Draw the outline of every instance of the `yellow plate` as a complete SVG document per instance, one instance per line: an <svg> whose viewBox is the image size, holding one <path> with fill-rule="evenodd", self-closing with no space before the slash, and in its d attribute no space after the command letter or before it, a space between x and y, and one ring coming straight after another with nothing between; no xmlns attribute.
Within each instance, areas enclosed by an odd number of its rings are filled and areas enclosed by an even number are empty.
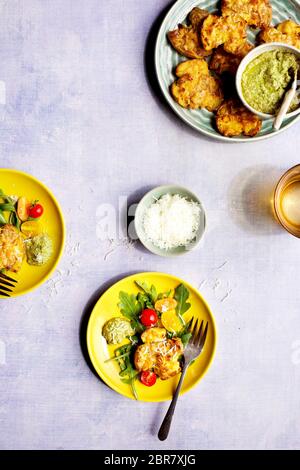
<svg viewBox="0 0 300 470"><path fill-rule="evenodd" d="M115 316L121 316L118 306L119 300L119 292L136 293L140 291L133 282L136 280L154 284L158 292L164 292L174 288L182 282L189 290L191 307L183 316L187 322L192 316L209 322L208 334L204 350L197 360L191 365L187 373L182 390L182 394L186 392L199 382L210 366L215 352L216 342L216 329L214 319L209 307L198 291L185 281L171 275L162 273L149 272L136 274L125 278L113 285L100 297L93 310L90 317L87 330L87 344L90 357L95 369L104 382L114 390L127 397L134 399L130 385L125 384L120 380L118 364L114 361L104 363L108 358L113 357L115 348L120 345L108 345L102 335L102 327L107 320ZM171 400L178 381L178 376L164 381L158 379L155 385L148 388L136 380L136 387L139 400L153 402Z"/></svg>
<svg viewBox="0 0 300 470"><path fill-rule="evenodd" d="M43 266L30 266L25 260L19 273L11 273L7 272L8 275L19 281L10 296L13 297L22 295L36 288L44 282L54 271L58 263L63 252L65 240L65 226L62 213L58 203L53 195L46 186L33 177L25 173L16 170L8 169L0 169L0 188L8 195L25 196L30 201L38 199L44 208L44 213L40 220L42 230L49 234L53 242L53 254L50 261Z"/></svg>

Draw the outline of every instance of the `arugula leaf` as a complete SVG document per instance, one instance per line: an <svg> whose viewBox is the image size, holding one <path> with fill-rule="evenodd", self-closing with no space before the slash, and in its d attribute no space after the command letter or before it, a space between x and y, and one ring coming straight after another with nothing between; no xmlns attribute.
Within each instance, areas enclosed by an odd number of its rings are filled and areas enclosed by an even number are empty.
<svg viewBox="0 0 300 470"><path fill-rule="evenodd" d="M126 317L130 319L134 319L138 316L141 311L141 309L140 305L137 301L136 296L133 294L129 294L125 292L121 291L119 294L119 299L120 301L118 305L120 309L122 314Z"/></svg>
<svg viewBox="0 0 300 470"><path fill-rule="evenodd" d="M191 306L191 304L187 302L187 301L189 297L189 292L187 288L182 284L180 284L180 285L176 287L174 297L177 302L176 311L179 317L181 318L181 317Z"/></svg>
<svg viewBox="0 0 300 470"><path fill-rule="evenodd" d="M15 212L11 212L9 218L9 222L13 225L19 230L20 230L21 224L19 219L16 213Z"/></svg>
<svg viewBox="0 0 300 470"><path fill-rule="evenodd" d="M150 300L148 295L144 293L138 293L137 298L137 299L141 306L141 310L143 310L146 308L154 309L154 306L151 300Z"/></svg>
<svg viewBox="0 0 300 470"><path fill-rule="evenodd" d="M9 203L0 203L0 210L4 211L15 212L15 208L13 204Z"/></svg>
<svg viewBox="0 0 300 470"><path fill-rule="evenodd" d="M0 209L0 225L8 224L7 223L7 222L4 216L4 215Z"/></svg>
<svg viewBox="0 0 300 470"><path fill-rule="evenodd" d="M185 348L189 342L191 337L192 337L192 332L191 334L190 329L192 324L192 320L194 319L190 319L185 325L183 329L181 330L177 336L180 337L184 347Z"/></svg>
<svg viewBox="0 0 300 470"><path fill-rule="evenodd" d="M118 362L121 370L119 373L122 382L131 385L132 391L134 396L137 401L138 398L135 386L135 381L138 375L138 371L136 371L133 365L133 359L132 354L133 356L134 349L136 342L131 343L127 344L120 347L115 350L115 358Z"/></svg>
<svg viewBox="0 0 300 470"><path fill-rule="evenodd" d="M192 333L188 332L181 336L181 340L184 348L186 348L186 347L188 344L192 336Z"/></svg>
<svg viewBox="0 0 300 470"><path fill-rule="evenodd" d="M119 294L119 299L120 301L118 305L122 314L131 321L132 328L138 333L144 331L144 327L139 320L139 316L142 310L142 306L140 302L139 302L134 294L129 294L125 292L121 291Z"/></svg>
<svg viewBox="0 0 300 470"><path fill-rule="evenodd" d="M153 286L152 284L150 288L147 283L142 281L135 281L135 284L141 289L148 295L153 304L156 302L157 298L157 293L156 289L154 285Z"/></svg>

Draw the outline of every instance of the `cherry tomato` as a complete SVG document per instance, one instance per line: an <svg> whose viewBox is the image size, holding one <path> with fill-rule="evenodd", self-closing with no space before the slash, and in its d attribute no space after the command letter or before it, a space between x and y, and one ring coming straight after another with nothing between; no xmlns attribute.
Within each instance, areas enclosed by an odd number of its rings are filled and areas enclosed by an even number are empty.
<svg viewBox="0 0 300 470"><path fill-rule="evenodd" d="M29 212L29 217L34 218L38 218L42 216L44 211L44 210L41 204L34 204L30 207Z"/></svg>
<svg viewBox="0 0 300 470"><path fill-rule="evenodd" d="M149 370L142 372L140 378L141 382L146 386L150 387L154 385L156 382L157 378L155 373Z"/></svg>
<svg viewBox="0 0 300 470"><path fill-rule="evenodd" d="M158 319L157 312L156 314L155 310L149 309L144 309L141 314L141 315L140 319L142 324L149 327L153 326L157 323Z"/></svg>

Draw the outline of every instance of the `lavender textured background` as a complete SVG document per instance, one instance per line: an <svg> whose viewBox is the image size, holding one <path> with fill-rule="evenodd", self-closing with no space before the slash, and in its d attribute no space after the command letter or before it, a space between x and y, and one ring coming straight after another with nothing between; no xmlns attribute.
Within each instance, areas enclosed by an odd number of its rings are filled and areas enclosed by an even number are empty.
<svg viewBox="0 0 300 470"><path fill-rule="evenodd" d="M67 221L68 237L65 255L55 275L40 289L24 297L0 301L0 448L5 449L127 449L300 448L300 336L299 241L280 229L269 214L270 193L279 175L299 160L299 125L272 139L249 145L221 144L205 139L179 121L159 98L153 82L153 66L150 60L155 30L150 31L160 13L168 5L168 0L0 0L0 80L6 83L7 105L0 105L0 125L1 167L12 167L34 174L52 189L61 203ZM79 333L83 313L100 288L124 274L141 270L161 270L186 278L201 290L215 313L219 334L217 354L213 366L201 384L180 400L170 440L162 444L156 439L156 432L168 405L136 403L116 394L98 380L88 367L80 348ZM143 251L138 244L132 245L121 240L101 241L96 237L97 207L106 202L118 208L118 197L125 196L133 203L150 187L170 181L184 185L198 194L207 209L208 231L200 248L180 259L161 259ZM151 79L147 81L144 65L145 44L147 36L147 72Z"/></svg>

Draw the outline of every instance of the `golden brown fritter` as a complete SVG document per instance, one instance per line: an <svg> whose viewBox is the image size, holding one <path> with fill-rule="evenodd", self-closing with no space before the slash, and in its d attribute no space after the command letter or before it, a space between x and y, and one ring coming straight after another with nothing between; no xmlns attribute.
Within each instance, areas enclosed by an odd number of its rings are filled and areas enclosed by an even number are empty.
<svg viewBox="0 0 300 470"><path fill-rule="evenodd" d="M165 341L166 339L166 329L164 328L157 327L153 327L147 329L142 333L141 338L144 343L149 343L154 342Z"/></svg>
<svg viewBox="0 0 300 470"><path fill-rule="evenodd" d="M272 8L270 4L269 0L222 0L221 9L223 15L230 16L234 14L238 14L246 21L248 25L260 28L264 27L269 26L272 18Z"/></svg>
<svg viewBox="0 0 300 470"><path fill-rule="evenodd" d="M246 21L238 15L225 16L209 15L203 22L201 29L201 38L202 44L205 50L211 50L223 44L225 51L237 55L244 56L251 49L251 45L247 41L247 35L246 31L247 25Z"/></svg>
<svg viewBox="0 0 300 470"><path fill-rule="evenodd" d="M254 47L253 45L246 40L242 41L238 46L235 42L232 47L230 43L228 43L224 44L224 47L228 53L230 53L241 59L247 55Z"/></svg>
<svg viewBox="0 0 300 470"><path fill-rule="evenodd" d="M180 338L166 339L166 329L160 328L149 328L143 333L141 337L145 344L138 346L135 352L134 358L135 368L139 371L153 370L163 381L179 373L181 369L180 367L179 358L183 352L183 346ZM160 331L164 330L164 334Z"/></svg>
<svg viewBox="0 0 300 470"><path fill-rule="evenodd" d="M182 107L194 109L205 108L210 111L213 111L217 109L223 100L223 95L222 84L220 80L212 75L208 68L207 62L202 59L197 59L193 60L185 61L178 65L175 72L178 78L171 86L171 93L177 103Z"/></svg>
<svg viewBox="0 0 300 470"><path fill-rule="evenodd" d="M209 66L210 69L221 75L224 73L228 73L231 75L235 75L238 67L242 59L241 57L234 55L229 53L224 50L223 46L219 46L218 48L214 50Z"/></svg>
<svg viewBox="0 0 300 470"><path fill-rule="evenodd" d="M192 26L187 26L179 24L177 29L168 33L168 38L174 49L179 53L189 58L201 58L210 54L212 52L206 50L200 46L199 34L196 28Z"/></svg>
<svg viewBox="0 0 300 470"><path fill-rule="evenodd" d="M9 224L0 227L0 269L6 269L13 272L18 272L21 268L25 255L25 247L24 242L22 236L15 226Z"/></svg>
<svg viewBox="0 0 300 470"><path fill-rule="evenodd" d="M216 116L216 123L218 131L224 136L229 137L238 136L242 134L246 136L255 136L260 131L262 123L259 117L247 110L238 99L229 99L222 104L218 110Z"/></svg>
<svg viewBox="0 0 300 470"><path fill-rule="evenodd" d="M188 16L188 23L194 27L196 30L198 27L209 14L210 13L206 10L196 7L192 9Z"/></svg>
<svg viewBox="0 0 300 470"><path fill-rule="evenodd" d="M261 43L276 42L281 42L286 44L291 45L300 49L300 25L299 25L291 20L287 20L274 27L269 27L262 30L259 35L259 40Z"/></svg>

